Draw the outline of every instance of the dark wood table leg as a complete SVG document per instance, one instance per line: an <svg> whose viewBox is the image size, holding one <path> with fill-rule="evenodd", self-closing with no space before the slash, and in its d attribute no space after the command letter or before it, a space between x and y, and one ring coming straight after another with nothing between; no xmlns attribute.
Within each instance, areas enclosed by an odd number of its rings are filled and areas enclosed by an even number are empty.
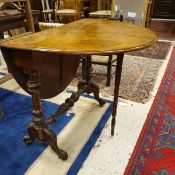
<svg viewBox="0 0 175 175"><path fill-rule="evenodd" d="M122 67L124 55L124 53L119 53L121 54L117 54L117 62L115 74L115 83L114 96L113 107L112 116L111 129L111 133L112 137L114 135L114 131L116 120L117 109L118 101L119 88L120 84L121 75L122 71Z"/></svg>
<svg viewBox="0 0 175 175"><path fill-rule="evenodd" d="M100 89L98 85L94 82L91 80L92 76L91 72L92 72L91 56L89 54L88 56L84 56L83 58L84 60L82 61L83 67L83 69L85 69L83 74L83 78L84 80L79 82L78 85L78 89L81 90L79 89L84 89L83 92L88 94L93 93L96 100L99 102L100 106L102 106L106 103L99 97L99 93Z"/></svg>
<svg viewBox="0 0 175 175"><path fill-rule="evenodd" d="M31 143L34 139L36 139L42 142L45 142L49 144L53 151L57 154L60 159L65 160L68 158L68 154L63 150L59 149L57 143L57 138L56 134L52 130L48 128L48 125L45 119L44 114L44 110L41 105L40 94L39 89L41 85L41 84L38 71L26 71L26 72L28 75L28 82L27 84L29 92L32 94L33 109L32 110L32 122L28 127L28 136L25 136L24 138L24 142L27 144Z"/></svg>

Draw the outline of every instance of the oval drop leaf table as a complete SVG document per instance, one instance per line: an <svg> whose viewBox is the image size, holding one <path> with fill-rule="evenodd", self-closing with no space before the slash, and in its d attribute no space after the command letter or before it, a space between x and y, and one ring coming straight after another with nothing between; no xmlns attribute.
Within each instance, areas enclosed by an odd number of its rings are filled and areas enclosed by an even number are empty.
<svg viewBox="0 0 175 175"><path fill-rule="evenodd" d="M128 23L101 19L84 19L56 28L49 29L44 31L15 38L0 43L1 49L9 70L19 85L32 96L33 103L32 118L32 122L28 127L28 136L24 137L25 143L29 143L36 139L43 142L47 142L60 159L66 160L69 157L66 151L60 149L57 144L56 135L48 126L54 122L63 113L70 109L78 99L81 93L93 93L100 106L104 105L104 101L99 97L99 87L95 83L91 81L91 55L94 54L100 55L113 54L117 55L117 61L115 77L115 83L111 130L111 134L114 135L114 130L117 107L119 87L122 69L123 58L125 52L133 51L143 49L152 45L157 42L158 38L155 33L148 29ZM40 103L40 98L50 98L55 96L62 92L69 84L75 75L81 57L85 68L85 80L78 82L78 91L72 94L70 98L66 99L64 103L60 107L47 121L43 114L44 110Z"/></svg>

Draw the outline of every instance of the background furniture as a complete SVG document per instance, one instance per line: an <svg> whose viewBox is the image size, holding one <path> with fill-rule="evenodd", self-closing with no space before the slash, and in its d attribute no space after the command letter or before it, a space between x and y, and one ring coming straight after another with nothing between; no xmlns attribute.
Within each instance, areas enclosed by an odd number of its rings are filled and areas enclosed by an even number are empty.
<svg viewBox="0 0 175 175"><path fill-rule="evenodd" d="M83 8L82 5L83 7L83 1L81 0L56 0L55 7L55 20L58 21L58 20L61 21L61 20L65 23L67 23L73 21L79 20L81 17L81 12Z"/></svg>
<svg viewBox="0 0 175 175"><path fill-rule="evenodd" d="M26 19L25 14L20 12L16 10L2 10L4 11L0 11L0 33L1 39L4 38L3 33L3 32L8 31L14 29L23 28L21 27L26 27L27 31L30 31L30 28L27 27L27 24L25 20ZM36 10L33 10L32 13L35 29L37 31L39 31L39 21L40 11Z"/></svg>
<svg viewBox="0 0 175 175"><path fill-rule="evenodd" d="M89 13L89 17L92 18L110 18L111 16L111 10L100 10L96 11Z"/></svg>
<svg viewBox="0 0 175 175"><path fill-rule="evenodd" d="M42 11L43 10L42 1L43 0L29 0L31 5L31 9L34 10L38 10Z"/></svg>
<svg viewBox="0 0 175 175"><path fill-rule="evenodd" d="M98 10L111 10L112 0L98 0Z"/></svg>
<svg viewBox="0 0 175 175"><path fill-rule="evenodd" d="M99 73L95 72L97 73L92 72L95 74L97 74L102 75L107 77L106 83L106 87L107 86L109 87L111 82L112 74L112 70L113 62L114 64L117 60L117 57L115 55L103 56L96 55L92 55L92 64L99 65L101 65L107 67L107 69L106 74Z"/></svg>
<svg viewBox="0 0 175 175"><path fill-rule="evenodd" d="M154 9L153 12L153 18L160 18L171 19L175 19L175 0L156 0L155 3Z"/></svg>
<svg viewBox="0 0 175 175"><path fill-rule="evenodd" d="M3 38L3 32L8 31L12 29L24 27L26 27L27 31L29 32L33 32L35 31L33 19L34 16L34 18L36 30L39 30L39 24L38 26L39 18L39 11L31 11L30 2L27 0L18 1L16 0L3 0L4 4L0 9L0 27L1 25L0 32L1 38ZM24 11L19 12L18 10L6 10L7 7L11 6L12 2L20 2L22 7L24 8ZM33 18L32 16L33 15Z"/></svg>
<svg viewBox="0 0 175 175"><path fill-rule="evenodd" d="M106 74L104 73L97 73L97 72L93 74L97 74L102 75L107 77L106 84L107 87L109 87L111 82L112 74L112 68L113 64L117 61L117 57L115 55L111 55L112 54L103 56L96 55L92 55L92 64L106 66L107 68ZM121 16L119 19L116 19L117 22L117 20L121 22L123 21L123 19ZM106 19L106 17L109 18L109 16L105 16ZM82 71L82 74L84 74L84 71ZM103 15L102 13L102 17L104 17ZM84 78L84 75L83 76Z"/></svg>
<svg viewBox="0 0 175 175"><path fill-rule="evenodd" d="M97 11L98 7L98 0L84 0L84 14L86 18L89 17L89 13L92 12Z"/></svg>
<svg viewBox="0 0 175 175"><path fill-rule="evenodd" d="M57 27L59 27L65 24L57 23L51 23L39 22L39 26L40 30L46 30L50 28Z"/></svg>
<svg viewBox="0 0 175 175"><path fill-rule="evenodd" d="M3 39L4 39L3 34L3 32L9 30L10 28L19 27L20 24L20 27L23 23L23 26L26 26L28 31L30 32L34 32L35 31L33 19L31 11L30 3L29 0L21 0L23 1L17 0L3 0L4 4L0 7L0 27L1 25L0 32L0 38ZM8 7L16 7L16 5L11 4L14 2L20 2L24 9L23 14L16 14L14 15L13 13L10 15L9 16L7 10L5 13L4 10ZM1 106L0 107L0 117L4 116L3 115L3 110ZM26 19L27 22L25 24L24 19ZM17 23L14 23L16 22L17 20ZM18 7L17 8L18 10ZM9 12L10 14L10 11ZM24 17L25 15L25 18ZM14 21L15 19L15 22Z"/></svg>
<svg viewBox="0 0 175 175"><path fill-rule="evenodd" d="M42 16L42 21L49 22L51 22L55 21L55 11L54 13L55 9L55 0L41 0L42 6L42 12L41 10Z"/></svg>
<svg viewBox="0 0 175 175"><path fill-rule="evenodd" d="M152 29L157 32L167 33L171 33L173 36L175 29L175 0L149 0L147 13L146 22L146 26Z"/></svg>

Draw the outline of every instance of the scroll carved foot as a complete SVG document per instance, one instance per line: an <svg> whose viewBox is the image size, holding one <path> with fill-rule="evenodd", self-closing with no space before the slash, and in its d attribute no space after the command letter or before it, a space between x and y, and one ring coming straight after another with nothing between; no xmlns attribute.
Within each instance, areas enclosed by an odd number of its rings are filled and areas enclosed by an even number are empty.
<svg viewBox="0 0 175 175"><path fill-rule="evenodd" d="M57 137L55 133L50 129L48 127L42 128L33 123L31 123L28 128L28 136L26 136L24 137L24 141L26 144L30 144L34 139L36 139L41 142L47 142L55 153L57 154L60 159L65 160L68 158L68 154L63 150L59 149L58 145L57 144Z"/></svg>
<svg viewBox="0 0 175 175"><path fill-rule="evenodd" d="M68 158L68 154L63 150L58 148L57 143L57 138L55 133L50 129L44 129L43 132L44 137L52 149L58 156L59 158L63 160L67 160Z"/></svg>
<svg viewBox="0 0 175 175"><path fill-rule="evenodd" d="M105 101L100 98L99 95L99 90L100 90L98 85L92 81L86 82L88 81L80 81L78 84L78 90L83 89L83 92L88 94L93 93L95 98L99 103L100 106L103 106L105 103Z"/></svg>
<svg viewBox="0 0 175 175"><path fill-rule="evenodd" d="M30 144L35 140L34 135L35 134L31 134L34 132L34 125L32 122L28 127L28 135L26 135L23 139L24 143L26 144Z"/></svg>
<svg viewBox="0 0 175 175"><path fill-rule="evenodd" d="M103 106L105 103L105 101L100 98L99 95L100 89L98 85L93 82L90 82L90 88L94 95L95 99L99 102L100 106Z"/></svg>
<svg viewBox="0 0 175 175"><path fill-rule="evenodd" d="M28 135L24 137L23 140L25 144L30 144L35 140L33 139Z"/></svg>

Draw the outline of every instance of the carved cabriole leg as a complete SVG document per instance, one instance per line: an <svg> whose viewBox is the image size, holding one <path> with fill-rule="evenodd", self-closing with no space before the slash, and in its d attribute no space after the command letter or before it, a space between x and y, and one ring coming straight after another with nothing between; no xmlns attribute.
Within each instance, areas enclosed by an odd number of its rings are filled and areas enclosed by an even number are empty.
<svg viewBox="0 0 175 175"><path fill-rule="evenodd" d="M117 62L115 76L115 84L114 95L113 108L112 115L111 130L111 135L115 135L114 134L115 123L117 110L118 100L119 88L121 76L122 71L122 67L123 61L124 53L119 53L121 54L117 54Z"/></svg>
<svg viewBox="0 0 175 175"><path fill-rule="evenodd" d="M93 93L96 100L99 102L100 106L104 105L105 103L99 96L99 92L100 88L99 87L96 83L91 80L92 76L91 71L92 73L91 57L92 56L87 55L89 56L84 56L83 59L85 59L82 63L87 65L83 65L84 70L85 68L83 75L84 75L83 79L85 80L79 82L78 85L78 89L81 90L79 89L84 89L84 91L83 92L88 94Z"/></svg>
<svg viewBox="0 0 175 175"><path fill-rule="evenodd" d="M65 160L68 158L68 154L64 151L58 148L57 143L57 138L55 133L50 129L49 129L44 117L44 110L41 106L40 97L39 88L41 84L40 82L39 73L36 71L25 71L28 75L28 84L27 82L28 90L31 92L32 96L33 107L32 112L32 122L28 127L28 136L24 137L24 142L28 144L29 143L30 143L35 139L36 139L42 142L47 142L55 153L57 154L59 158Z"/></svg>

